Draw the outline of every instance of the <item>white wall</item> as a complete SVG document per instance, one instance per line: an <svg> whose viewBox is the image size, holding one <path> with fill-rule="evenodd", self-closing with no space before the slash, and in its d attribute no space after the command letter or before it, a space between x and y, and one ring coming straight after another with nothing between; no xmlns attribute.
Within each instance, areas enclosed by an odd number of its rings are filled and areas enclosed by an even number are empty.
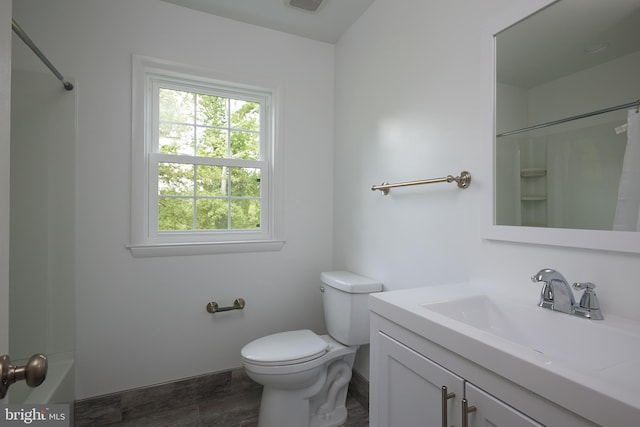
<svg viewBox="0 0 640 427"><path fill-rule="evenodd" d="M0 327L0 354L4 354L8 351L9 339L8 327L9 319L9 260L10 196L10 98L11 86L10 82L11 66L11 25L10 18L12 14L12 6L11 1L0 1L0 324L5 326Z"/></svg>
<svg viewBox="0 0 640 427"><path fill-rule="evenodd" d="M10 343L12 360L26 359L33 354L71 353L75 348L75 249L75 210L76 92L65 90L51 74L14 69L12 73L11 126L11 168L10 293L11 299L10 322ZM16 50L28 48L20 45Z"/></svg>
<svg viewBox="0 0 640 427"><path fill-rule="evenodd" d="M242 346L258 336L293 328L308 328L324 333L319 290L319 272L332 268L333 59L334 45L319 43L181 8L156 0L21 0L14 3L14 17L63 74L76 78L79 114L77 189L77 399L240 366L239 353ZM134 259L128 250L130 222L131 82L131 53L166 59L209 68L225 74L252 73L285 83L284 172L284 233L287 242L281 252L207 256ZM214 300L225 306L239 296L248 303L244 311L211 315L205 311L206 302ZM13 59L29 68L43 68L29 53Z"/></svg>
<svg viewBox="0 0 640 427"><path fill-rule="evenodd" d="M532 88L528 92L528 103L529 125L543 123L554 118L571 116L631 102L637 100L638 76L640 72L640 52L635 52L610 61ZM602 115L589 120L597 122L607 122L611 120L611 115ZM624 112L618 115L626 117Z"/></svg>
<svg viewBox="0 0 640 427"><path fill-rule="evenodd" d="M598 293L604 312L640 319L636 301L640 298L640 259L639 255L489 241L482 238L487 208L492 198L493 67L491 34L549 2L538 0L492 0L480 2L462 0L404 1L401 9L394 0L377 0L336 46L335 244L334 257L336 268L345 268L382 280L387 290L466 280L484 280L509 292L521 294L533 303L537 302L539 287L530 283L529 277L543 267L556 268L573 281L589 280L598 284ZM435 177L457 173L464 168L474 176L470 188L464 191L445 184L396 190L386 197L368 190L372 184ZM357 369L366 373L368 363L360 358Z"/></svg>

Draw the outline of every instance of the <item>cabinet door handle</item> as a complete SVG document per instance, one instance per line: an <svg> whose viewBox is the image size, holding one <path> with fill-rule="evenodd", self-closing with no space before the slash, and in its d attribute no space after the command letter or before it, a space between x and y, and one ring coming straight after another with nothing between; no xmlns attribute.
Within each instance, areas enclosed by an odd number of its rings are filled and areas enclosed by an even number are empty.
<svg viewBox="0 0 640 427"><path fill-rule="evenodd" d="M468 402L466 398L462 398L462 427L468 427L468 414L477 411L477 410L476 406L468 406Z"/></svg>
<svg viewBox="0 0 640 427"><path fill-rule="evenodd" d="M448 393L447 386L442 386L441 391L441 397L442 427L449 427L448 424L448 400L455 397L455 393Z"/></svg>

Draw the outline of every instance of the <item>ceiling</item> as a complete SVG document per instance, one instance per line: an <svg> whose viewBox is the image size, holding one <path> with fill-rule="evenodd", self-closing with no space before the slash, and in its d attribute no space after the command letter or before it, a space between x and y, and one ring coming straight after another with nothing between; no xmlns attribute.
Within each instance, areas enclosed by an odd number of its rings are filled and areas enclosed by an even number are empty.
<svg viewBox="0 0 640 427"><path fill-rule="evenodd" d="M169 3L243 22L284 32L297 35L319 41L335 44L346 30L364 13L374 0L324 0L316 12L309 12L289 6L288 0L162 0Z"/></svg>
<svg viewBox="0 0 640 427"><path fill-rule="evenodd" d="M528 19L524 20L501 33L498 38L497 71L499 81L525 88L530 88L599 64L630 53L640 50L640 0L561 0ZM288 0L161 0L180 6L259 26L333 44L337 42L343 33L364 13L375 0L324 0L318 10L313 13L291 7ZM592 48L599 43L606 43L608 49L588 56L583 50Z"/></svg>

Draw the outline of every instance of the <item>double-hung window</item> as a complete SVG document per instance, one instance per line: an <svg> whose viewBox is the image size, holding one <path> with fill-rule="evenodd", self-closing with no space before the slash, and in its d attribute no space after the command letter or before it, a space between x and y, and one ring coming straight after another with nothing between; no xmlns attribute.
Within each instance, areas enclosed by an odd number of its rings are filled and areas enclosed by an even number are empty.
<svg viewBox="0 0 640 427"><path fill-rule="evenodd" d="M279 249L282 243L278 238L275 179L274 90L213 79L201 71L140 57L134 57L133 207L132 252L144 256L183 253L229 252ZM136 124L141 125L142 132L136 132Z"/></svg>

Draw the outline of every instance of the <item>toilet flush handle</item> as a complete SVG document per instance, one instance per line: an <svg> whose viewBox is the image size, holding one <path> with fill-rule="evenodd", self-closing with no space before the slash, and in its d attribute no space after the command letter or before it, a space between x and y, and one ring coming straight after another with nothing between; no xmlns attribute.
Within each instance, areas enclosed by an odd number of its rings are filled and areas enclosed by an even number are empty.
<svg viewBox="0 0 640 427"><path fill-rule="evenodd" d="M325 290L324 286L320 286L320 292L323 293L325 292Z"/></svg>

